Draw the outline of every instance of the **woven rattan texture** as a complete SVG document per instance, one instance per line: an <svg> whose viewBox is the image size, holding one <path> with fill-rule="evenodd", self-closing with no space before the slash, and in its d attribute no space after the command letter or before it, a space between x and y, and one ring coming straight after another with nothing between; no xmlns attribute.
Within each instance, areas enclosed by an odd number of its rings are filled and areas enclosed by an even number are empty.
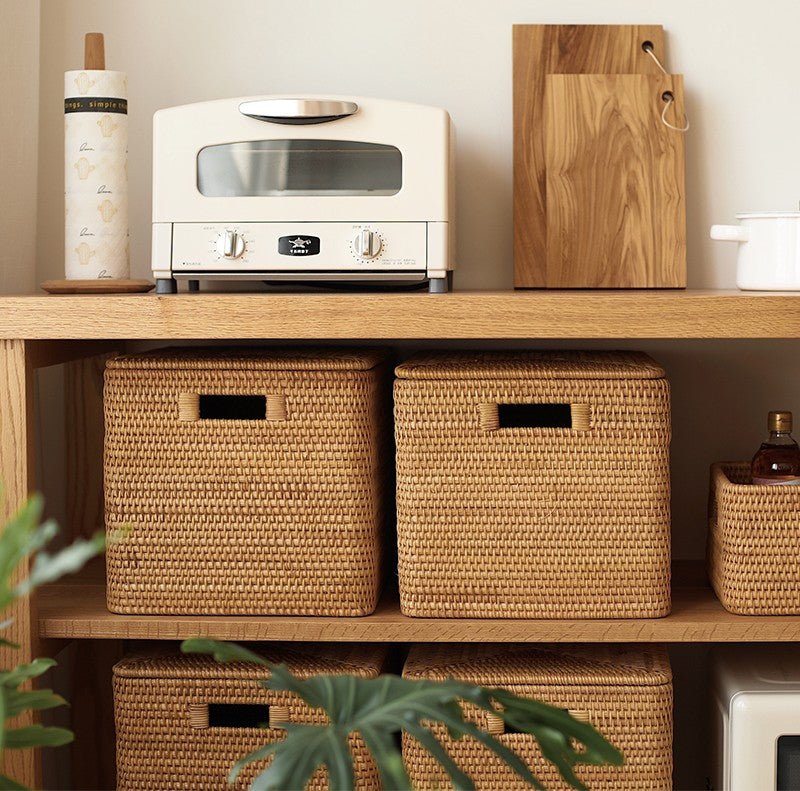
<svg viewBox="0 0 800 791"><path fill-rule="evenodd" d="M320 370L368 370L377 366L385 357L384 353L376 349L357 350L332 348L289 348L271 349L267 352L251 348L232 348L228 347L210 348L173 347L166 349L159 349L127 355L119 355L108 362L108 367L113 368L164 370L176 368L190 370L214 370L222 366L228 369L257 370L292 370L297 371Z"/></svg>
<svg viewBox="0 0 800 791"><path fill-rule="evenodd" d="M767 615L800 614L800 486L754 485L750 483L750 465L744 461L712 464L709 506L709 525L707 554L710 580L722 605L731 612L744 615Z"/></svg>
<svg viewBox="0 0 800 791"><path fill-rule="evenodd" d="M448 376L436 380L436 366L426 364L425 378L395 380L395 416L400 604L406 615L440 617L573 618L660 617L670 610L670 510L669 445L671 433L668 380L651 376L659 367L643 355L615 353L613 370L627 370L629 378L594 377L600 368L607 372L606 354L584 364L585 357L569 359L571 367L587 365L587 377L557 378L538 375L544 364L541 352L537 358L536 376L526 376L527 357L515 368L503 354L497 378L453 378L453 362L437 358ZM524 427L487 430L481 423L481 406L508 403L559 403L588 405L589 429ZM472 369L489 370L493 356L475 354ZM413 360L403 370L417 370Z"/></svg>
<svg viewBox="0 0 800 791"><path fill-rule="evenodd" d="M647 355L639 352L619 351L579 351L568 350L559 352L547 351L509 352L462 352L448 353L434 352L420 353L396 368L396 376L406 379L526 379L530 378L543 379L656 379L665 377L664 369Z"/></svg>
<svg viewBox="0 0 800 791"><path fill-rule="evenodd" d="M587 714L590 722L625 754L624 767L580 767L576 773L589 788L608 791L669 791L672 787L672 682L666 650L660 646L458 646L449 654L447 646L413 646L404 673L405 677L438 679L450 676L486 686L502 686L517 694ZM461 768L471 776L479 791L507 791L530 788L481 745L468 737L454 742L443 728L435 728L436 735ZM415 739L404 735L403 746L404 760L416 791L451 788L444 774ZM524 734L508 733L497 737L522 757L531 769L550 791L570 788L544 759L533 737ZM471 720L486 729L489 715L473 706L464 706Z"/></svg>
<svg viewBox="0 0 800 791"><path fill-rule="evenodd" d="M312 724L326 722L325 715L313 709L291 693L269 691L259 684L257 679L267 677L267 669L237 663L225 667L223 678L213 660L197 657L154 656L125 658L114 669L114 700L117 743L117 791L223 791L229 788L225 779L236 760L266 744L283 738L284 731L278 728L228 727L192 727L191 711L209 704L260 704L288 710L288 722ZM297 647L275 647L270 649L269 660L285 661L297 676L346 673L366 677L375 677L382 671L387 651L381 646L354 648L329 645L308 646L306 655ZM361 739L352 739L351 743L357 790L368 791L380 788L378 773ZM268 762L264 761L246 768L233 788L244 789ZM322 791L328 788L326 769L319 769L309 785L310 791Z"/></svg>
<svg viewBox="0 0 800 791"><path fill-rule="evenodd" d="M129 526L130 532L107 552L109 610L125 613L196 614L283 614L353 616L371 613L378 601L384 470L388 416L384 366L360 370L302 370L271 368L260 354L261 366L242 367L243 353L235 357L240 364L230 368L224 356L202 357L202 367L171 366L153 367L158 358L151 353L141 369L132 356L107 368L105 383L105 461L106 523L108 530ZM285 402L285 420L180 420L179 403L185 394L280 396Z"/></svg>

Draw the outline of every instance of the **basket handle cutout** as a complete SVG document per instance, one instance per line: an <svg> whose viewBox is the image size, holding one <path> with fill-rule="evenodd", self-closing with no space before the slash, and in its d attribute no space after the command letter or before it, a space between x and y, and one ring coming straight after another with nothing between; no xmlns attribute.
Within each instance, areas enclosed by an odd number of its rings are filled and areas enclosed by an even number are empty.
<svg viewBox="0 0 800 791"><path fill-rule="evenodd" d="M506 723L501 717L490 713L487 716L487 732L494 736L505 734L523 733L523 732ZM580 722L590 724L590 719L589 712L583 710L579 710L565 709L572 717Z"/></svg>
<svg viewBox="0 0 800 791"><path fill-rule="evenodd" d="M190 704L189 709L190 726L197 729L216 728L253 728L274 727L272 722L279 721L284 722L288 720L288 709L284 707L272 707L266 704L256 704L240 703L234 704L212 703L210 704ZM280 713L287 714L283 717L275 717Z"/></svg>
<svg viewBox="0 0 800 791"><path fill-rule="evenodd" d="M273 394L261 395L232 395L181 393L178 398L179 420L192 422L202 420L256 420L283 421L287 420L285 396Z"/></svg>
<svg viewBox="0 0 800 791"><path fill-rule="evenodd" d="M566 428L578 431L588 431L591 427L591 410L589 404L549 403L494 403L479 405L481 429L491 431L508 428Z"/></svg>

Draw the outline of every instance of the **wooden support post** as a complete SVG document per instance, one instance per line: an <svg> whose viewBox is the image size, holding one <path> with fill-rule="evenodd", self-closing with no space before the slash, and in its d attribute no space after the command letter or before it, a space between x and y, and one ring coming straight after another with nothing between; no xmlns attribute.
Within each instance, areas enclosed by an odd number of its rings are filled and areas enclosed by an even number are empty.
<svg viewBox="0 0 800 791"><path fill-rule="evenodd" d="M88 537L104 527L103 476L103 450L104 430L103 407L103 377L107 353L72 361L65 365L64 384L66 430L67 538ZM123 655L122 640L76 641L71 653L71 669L72 685L69 695L75 739L72 746L72 787L86 790L116 788L115 757L115 738L111 668Z"/></svg>
<svg viewBox="0 0 800 791"><path fill-rule="evenodd" d="M0 343L0 477L5 493L0 510L0 526L25 502L34 485L33 400L33 369L31 364L29 344L25 341L2 339ZM38 629L34 599L23 598L16 601L8 612L1 614L3 618L13 618L13 623L2 636L20 645L18 650L0 647L0 667L7 668L31 661L37 655ZM17 781L32 788L41 788L41 766L38 750L8 750L4 757L4 773ZM15 725L22 726L33 724L34 716L27 712L15 721Z"/></svg>

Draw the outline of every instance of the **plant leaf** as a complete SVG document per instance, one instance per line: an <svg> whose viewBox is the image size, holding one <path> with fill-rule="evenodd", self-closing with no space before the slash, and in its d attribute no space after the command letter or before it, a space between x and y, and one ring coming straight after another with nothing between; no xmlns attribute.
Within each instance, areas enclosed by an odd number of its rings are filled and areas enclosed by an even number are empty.
<svg viewBox="0 0 800 791"><path fill-rule="evenodd" d="M55 660L48 658L39 658L28 664L20 665L10 671L0 671L0 684L7 688L15 689L24 681L41 676L48 670L56 665Z"/></svg>
<svg viewBox="0 0 800 791"><path fill-rule="evenodd" d="M341 791L354 791L355 785L354 767L347 733L334 728L325 728L334 743L329 746L325 763L328 769L329 787L333 789L341 789Z"/></svg>
<svg viewBox="0 0 800 791"><path fill-rule="evenodd" d="M0 774L0 788L4 791L30 791L27 787L22 785L5 775Z"/></svg>
<svg viewBox="0 0 800 791"><path fill-rule="evenodd" d="M74 738L73 732L63 728L36 724L29 726L6 731L5 749L18 749L34 747L59 746L72 742Z"/></svg>
<svg viewBox="0 0 800 791"><path fill-rule="evenodd" d="M26 690L6 689L6 719L16 716L24 711L37 710L44 710L67 705L67 700L50 690Z"/></svg>
<svg viewBox="0 0 800 791"><path fill-rule="evenodd" d="M6 722L7 718L6 707L6 702L7 690L5 686L0 685L0 757L4 754L6 734Z"/></svg>
<svg viewBox="0 0 800 791"><path fill-rule="evenodd" d="M317 676L302 681L293 677L284 666L275 666L264 686L277 691L293 691L311 706L323 708L335 725L359 732L373 755L379 750L382 778L386 787L400 787L409 783L392 735L404 729L423 728L422 720L443 722L453 734L468 734L493 751L529 784L537 788L543 788L521 759L505 745L464 718L458 699L476 698L491 708L491 698L485 690L450 680L446 682L417 681L386 675L373 679L361 679L336 676ZM339 704L342 699L347 699L348 720L343 719L344 708ZM464 783L464 777L457 774L454 779L465 788L472 787ZM394 774L387 773L385 763L394 769ZM278 750L275 762L282 753ZM426 747L432 747L428 740Z"/></svg>
<svg viewBox="0 0 800 791"><path fill-rule="evenodd" d="M570 765L583 764L609 765L621 766L624 762L624 756L612 745L591 725L574 719L567 711L549 706L538 701L516 696L504 689L493 689L489 691L492 698L500 704L503 709L494 712L517 730L532 734L538 738L540 731L547 743L547 749L553 749L559 752L563 750ZM566 738L565 745L553 741L553 732L562 733ZM576 752L572 744L572 740L581 744L585 749ZM539 743L544 752L546 746ZM554 760L548 755L548 760Z"/></svg>
<svg viewBox="0 0 800 791"><path fill-rule="evenodd" d="M286 724L287 738L277 743L273 759L269 766L255 778L250 787L251 791L284 791L288 789L305 789L312 776L322 764L333 765L342 760L338 755L344 749L349 754L349 746L346 740L342 741L334 729L326 726L302 724ZM353 782L351 773L350 785L341 788L331 785L331 789L337 791L353 791Z"/></svg>
<svg viewBox="0 0 800 791"><path fill-rule="evenodd" d="M272 742L244 756L236 761L229 773L227 780L229 785L234 784L240 773L248 764L266 759L275 752L281 742Z"/></svg>
<svg viewBox="0 0 800 791"><path fill-rule="evenodd" d="M474 791L474 783L456 764L429 728L423 726L417 723L408 723L406 729L431 755L442 767L448 775L455 791Z"/></svg>
<svg viewBox="0 0 800 791"><path fill-rule="evenodd" d="M448 712L440 712L438 719L448 725L451 731L459 731L463 734L471 736L497 755L517 774L529 784L538 789L544 788L520 757L516 753L487 732L482 730L472 723L465 720L459 721ZM434 719L429 715L423 715L429 719Z"/></svg>
<svg viewBox="0 0 800 791"><path fill-rule="evenodd" d="M404 764L401 753L391 733L370 724L364 724L358 729L367 748L374 759L380 774L382 785L385 789L410 789L412 785Z"/></svg>
<svg viewBox="0 0 800 791"><path fill-rule="evenodd" d="M233 662L249 662L270 668L269 663L262 657L238 644L204 638L193 638L185 640L181 643L181 652L189 654L200 654L211 655L219 663Z"/></svg>
<svg viewBox="0 0 800 791"><path fill-rule="evenodd" d="M57 529L51 521L37 528L43 509L43 501L40 495L33 495L15 513L0 532L0 611L4 610L16 597L10 588L15 570L25 557L30 554L52 537Z"/></svg>
<svg viewBox="0 0 800 791"><path fill-rule="evenodd" d="M15 587L13 592L17 597L29 594L34 589L44 584L55 581L65 575L73 573L79 570L91 559L104 551L106 544L105 534L98 532L90 539L78 539L68 546L51 555L43 551L39 551L35 558L29 576Z"/></svg>
<svg viewBox="0 0 800 791"><path fill-rule="evenodd" d="M444 769L457 791L473 791L474 784L449 755L425 723L442 722L453 738L469 735L494 753L528 784L538 789L545 789L522 759L510 748L465 718L459 701L468 701L497 715L521 732L530 733L538 740L544 754L573 788L585 789L572 768L581 763L621 763L623 756L590 725L576 721L568 712L497 689L486 689L450 679L444 682L406 679L390 674L368 679L344 675L321 675L299 680L283 665L272 665L243 647L200 638L182 643L184 652L211 654L220 661L250 661L269 667L269 677L261 683L270 690L293 693L312 707L326 711L330 725L285 724L286 738L247 755L235 764L228 779L232 783L246 765L272 757L270 764L253 780L251 791L282 791L289 788L304 788L318 767L327 765L330 787L336 791L350 791L353 786L353 768L347 735L359 733L377 764L385 788L410 788L410 781L395 736L404 729L424 747ZM579 742L584 749L577 749L572 740Z"/></svg>

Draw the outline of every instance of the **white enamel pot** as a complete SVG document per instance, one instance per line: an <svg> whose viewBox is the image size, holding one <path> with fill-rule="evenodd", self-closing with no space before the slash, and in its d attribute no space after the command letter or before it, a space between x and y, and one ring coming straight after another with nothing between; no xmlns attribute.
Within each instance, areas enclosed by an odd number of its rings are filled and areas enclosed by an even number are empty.
<svg viewBox="0 0 800 791"><path fill-rule="evenodd" d="M800 212L762 212L737 214L740 225L713 225L710 232L711 238L716 240L736 242L738 247L736 285L743 290L800 290Z"/></svg>

